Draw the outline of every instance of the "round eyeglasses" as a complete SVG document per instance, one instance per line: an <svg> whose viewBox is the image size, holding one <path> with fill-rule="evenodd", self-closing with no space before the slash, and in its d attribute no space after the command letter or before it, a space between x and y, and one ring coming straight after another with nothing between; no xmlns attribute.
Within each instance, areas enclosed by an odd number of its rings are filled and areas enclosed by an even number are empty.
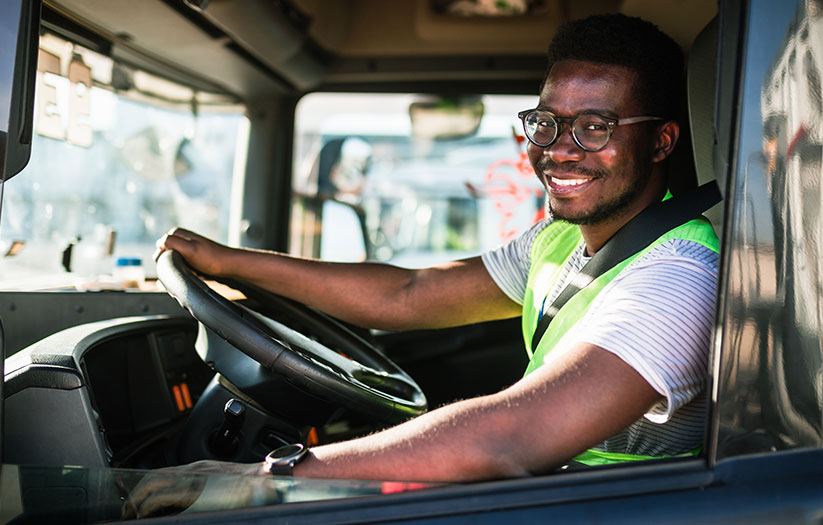
<svg viewBox="0 0 823 525"><path fill-rule="evenodd" d="M583 150L593 152L600 151L607 145L616 126L663 119L659 117L647 116L639 116L620 119L615 119L596 114L583 114L573 117L559 117L545 110L531 109L518 112L518 117L522 120L525 133L529 141L540 147L547 147L554 143L560 135L562 123L566 122L570 124L571 134L575 143Z"/></svg>

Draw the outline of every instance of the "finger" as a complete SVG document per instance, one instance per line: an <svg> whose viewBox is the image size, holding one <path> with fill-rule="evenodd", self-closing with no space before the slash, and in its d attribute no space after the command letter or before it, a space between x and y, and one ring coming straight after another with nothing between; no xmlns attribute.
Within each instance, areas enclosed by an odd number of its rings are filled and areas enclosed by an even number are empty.
<svg viewBox="0 0 823 525"><path fill-rule="evenodd" d="M149 474L140 481L128 497L127 501L131 503L135 508L139 508L140 503L150 497L154 492L167 490L174 485L175 481L173 477L169 475L159 475Z"/></svg>
<svg viewBox="0 0 823 525"><path fill-rule="evenodd" d="M153 254L152 257L156 263L158 259L163 252L167 250L165 243L168 236L168 234L165 234L155 242L156 249Z"/></svg>
<svg viewBox="0 0 823 525"><path fill-rule="evenodd" d="M168 238L170 234L167 233L160 237L155 243L156 248L161 248L161 247L165 249L165 243Z"/></svg>
<svg viewBox="0 0 823 525"><path fill-rule="evenodd" d="M196 233L181 227L173 227L166 235L176 236L190 241L202 237Z"/></svg>
<svg viewBox="0 0 823 525"><path fill-rule="evenodd" d="M123 503L121 507L121 519L134 519L138 517L137 509L134 504L130 499L126 499Z"/></svg>
<svg viewBox="0 0 823 525"><path fill-rule="evenodd" d="M162 510L171 508L183 510L189 507L196 500L196 495L189 490L180 488L153 494L141 503L137 509L137 517L145 517Z"/></svg>
<svg viewBox="0 0 823 525"><path fill-rule="evenodd" d="M192 505L202 491L205 482L198 478L186 480L178 480L177 484L171 488L152 493L149 497L139 503L137 507L137 513L138 517L145 517L162 510L167 509L185 509Z"/></svg>
<svg viewBox="0 0 823 525"><path fill-rule="evenodd" d="M165 250L174 250L179 252L183 255L190 253L196 248L195 243L195 239L181 235L168 235L168 234L162 238L158 242L162 241L159 247Z"/></svg>
<svg viewBox="0 0 823 525"><path fill-rule="evenodd" d="M121 508L121 517L125 519L130 519L136 517L136 509L129 498L129 491L126 487L121 477L117 476L115 479L115 483L123 501Z"/></svg>

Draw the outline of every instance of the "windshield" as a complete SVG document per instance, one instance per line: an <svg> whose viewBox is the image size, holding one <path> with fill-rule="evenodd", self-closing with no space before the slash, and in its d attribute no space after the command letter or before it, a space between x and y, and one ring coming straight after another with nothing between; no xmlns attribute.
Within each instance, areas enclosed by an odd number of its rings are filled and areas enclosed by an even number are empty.
<svg viewBox="0 0 823 525"><path fill-rule="evenodd" d="M457 98L435 97L416 94L318 93L306 96L297 107L293 187L295 196L290 247L293 254L339 261L377 260L407 267L421 267L480 254L509 240L544 216L545 192L525 157L525 142L517 112L535 105L534 96L494 95Z"/></svg>
<svg viewBox="0 0 823 525"><path fill-rule="evenodd" d="M187 226L225 243L228 239L233 174L238 151L243 151L249 128L243 107L229 97L199 92L149 74L47 33L41 37L37 79L34 148L37 152L21 176L7 182L0 235L0 289L26 290L64 288L92 289L132 287L151 289L142 278L154 274L154 265L149 263L156 239L173 225Z"/></svg>

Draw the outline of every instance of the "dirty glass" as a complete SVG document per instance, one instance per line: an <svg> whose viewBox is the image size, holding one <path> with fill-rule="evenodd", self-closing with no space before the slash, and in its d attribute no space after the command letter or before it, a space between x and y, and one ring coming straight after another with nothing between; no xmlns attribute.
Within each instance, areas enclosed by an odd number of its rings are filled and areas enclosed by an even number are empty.
<svg viewBox="0 0 823 525"><path fill-rule="evenodd" d="M218 240L227 241L235 157L243 153L248 126L243 107L228 98L196 91L115 62L107 57L47 33L41 37L38 64L32 160L22 174L6 184L0 239L0 289L117 288L145 284L141 279L118 279L119 264L138 265L139 276L155 273L150 260L156 239L175 224L192 228Z"/></svg>
<svg viewBox="0 0 823 525"><path fill-rule="evenodd" d="M526 158L525 141L517 112L535 105L536 96L482 96L458 100L411 94L316 93L305 97L297 106L293 184L294 197L289 250L294 254L339 261L375 260L412 268L476 255L504 243L543 217L545 194Z"/></svg>

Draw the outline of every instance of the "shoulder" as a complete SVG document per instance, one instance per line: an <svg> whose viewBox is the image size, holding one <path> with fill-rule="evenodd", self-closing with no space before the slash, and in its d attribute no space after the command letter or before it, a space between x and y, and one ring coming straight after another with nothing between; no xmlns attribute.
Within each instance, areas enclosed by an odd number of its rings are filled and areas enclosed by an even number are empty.
<svg viewBox="0 0 823 525"><path fill-rule="evenodd" d="M620 277L624 279L636 273L650 275L662 272L675 271L684 273L686 277L693 273L713 275L716 279L719 263L719 256L718 252L698 242L684 239L671 239L654 247L627 267Z"/></svg>
<svg viewBox="0 0 823 525"><path fill-rule="evenodd" d="M535 239L551 225L555 223L550 219L544 219L535 223L528 229L508 242L495 249L485 253L482 257L484 261L498 259L507 259L511 261L518 261L528 265L529 259Z"/></svg>
<svg viewBox="0 0 823 525"><path fill-rule="evenodd" d="M655 316L655 309L662 308L667 310L672 308L690 311L697 304L701 304L703 308L709 308L714 303L718 274L719 256L716 252L697 242L678 239L673 239L655 247L633 262L612 281L599 295L596 302L608 309L625 307L627 301L636 308Z"/></svg>
<svg viewBox="0 0 823 525"><path fill-rule="evenodd" d="M517 302L522 303L531 262L531 256L532 248L536 238L553 222L548 219L544 219L534 224L527 230L507 243L495 249L482 254L481 259L487 271L495 282L509 297Z"/></svg>

